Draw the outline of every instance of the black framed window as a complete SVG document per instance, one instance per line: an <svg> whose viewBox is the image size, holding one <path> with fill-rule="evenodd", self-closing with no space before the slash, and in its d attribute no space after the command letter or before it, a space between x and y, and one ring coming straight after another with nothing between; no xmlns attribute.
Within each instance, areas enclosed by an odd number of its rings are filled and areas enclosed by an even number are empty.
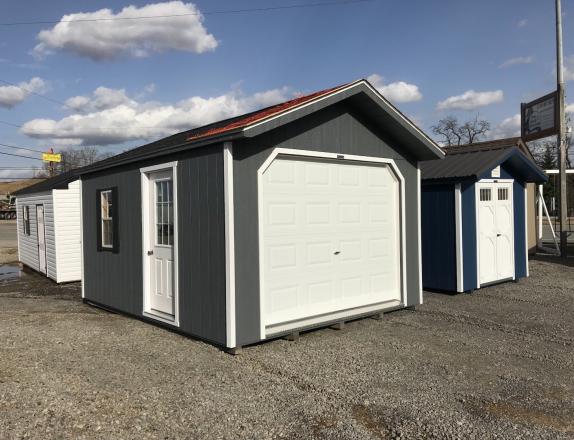
<svg viewBox="0 0 574 440"><path fill-rule="evenodd" d="M30 224L29 209L29 205L28 207L27 205L22 207L23 211L23 216L22 214L23 222L23 230L24 234L29 236L30 234Z"/></svg>
<svg viewBox="0 0 574 440"><path fill-rule="evenodd" d="M109 251L117 253L119 249L118 213L118 203L117 188L110 188L97 190L96 198L97 210L98 251Z"/></svg>

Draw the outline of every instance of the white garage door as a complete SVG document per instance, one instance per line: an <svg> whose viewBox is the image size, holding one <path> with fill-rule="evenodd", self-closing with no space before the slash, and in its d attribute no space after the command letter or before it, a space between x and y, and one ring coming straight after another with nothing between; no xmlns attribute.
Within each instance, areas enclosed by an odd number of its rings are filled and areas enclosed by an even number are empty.
<svg viewBox="0 0 574 440"><path fill-rule="evenodd" d="M400 183L388 164L278 156L265 171L260 182L260 204L262 276L262 319L268 335L307 323L325 321L332 318L335 312L347 311L351 314L363 307L390 302L400 304L401 294Z"/></svg>

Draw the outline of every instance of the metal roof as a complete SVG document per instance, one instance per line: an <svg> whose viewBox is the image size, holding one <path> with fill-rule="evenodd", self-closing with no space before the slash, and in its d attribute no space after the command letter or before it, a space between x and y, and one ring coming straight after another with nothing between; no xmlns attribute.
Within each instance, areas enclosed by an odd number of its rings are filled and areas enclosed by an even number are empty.
<svg viewBox="0 0 574 440"><path fill-rule="evenodd" d="M17 197L28 194L39 193L53 190L54 189L67 189L69 183L73 182L79 178L79 171L82 169L75 169L58 175L22 189L15 192L12 195Z"/></svg>
<svg viewBox="0 0 574 440"><path fill-rule="evenodd" d="M370 85L367 80L364 79L296 98L292 100L243 115L216 122L208 125L176 134L125 152L82 168L81 174L87 174L138 161L187 149L240 138L247 137L247 130L263 125L271 121L275 121L294 111L300 111L302 115L305 109L331 98L342 100L354 95L363 94L365 99L357 102L369 112L377 111L385 114L395 122L398 139L408 148L419 148L419 158L442 157L443 153L440 147ZM271 129L277 125L270 124Z"/></svg>
<svg viewBox="0 0 574 440"><path fill-rule="evenodd" d="M489 148L471 148L451 147L455 152L447 151L445 159L420 162L421 176L424 181L455 180L464 180L469 179L478 180L482 178L495 167L504 163L508 165L511 170L527 182L545 182L547 178L543 171L516 146L509 147Z"/></svg>

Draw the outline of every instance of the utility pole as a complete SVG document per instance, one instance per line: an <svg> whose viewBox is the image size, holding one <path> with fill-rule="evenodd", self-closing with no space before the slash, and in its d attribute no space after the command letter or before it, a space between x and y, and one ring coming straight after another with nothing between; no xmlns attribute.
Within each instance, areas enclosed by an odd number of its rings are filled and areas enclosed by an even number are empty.
<svg viewBox="0 0 574 440"><path fill-rule="evenodd" d="M561 10L561 0L556 0L556 47L557 69L558 118L558 134L557 138L559 150L559 160L560 204L560 246L562 259L566 259L568 255L567 242L567 232L566 228L567 218L567 185L566 162L566 132L564 100L565 94L564 88L563 65L562 21Z"/></svg>
<svg viewBox="0 0 574 440"><path fill-rule="evenodd" d="M52 177L54 176L54 163L55 162L51 161L49 163L49 176ZM54 153L53 147L52 149L51 147L49 153L52 154Z"/></svg>

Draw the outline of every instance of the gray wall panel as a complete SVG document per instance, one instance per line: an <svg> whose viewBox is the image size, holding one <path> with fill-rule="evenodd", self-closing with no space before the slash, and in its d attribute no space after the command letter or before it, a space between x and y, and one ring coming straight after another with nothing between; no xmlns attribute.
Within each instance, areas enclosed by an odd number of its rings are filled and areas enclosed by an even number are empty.
<svg viewBox="0 0 574 440"><path fill-rule="evenodd" d="M86 299L141 317L143 310L141 188L140 168L147 166L178 160L179 271L180 331L220 344L225 344L225 253L224 230L223 161L221 144L159 158L83 177L84 241L84 278ZM119 212L120 249L118 254L97 251L96 212L96 190L114 186L118 188Z"/></svg>
<svg viewBox="0 0 574 440"><path fill-rule="evenodd" d="M419 304L419 286L417 198L417 169L415 160L405 156L403 148L394 140L387 136L384 127L375 128L370 122L359 115L348 104L340 103L255 138L234 142L234 194L235 216L236 290L236 311L238 344L246 344L259 341L259 293L257 171L274 147L278 147L389 158L394 158L405 179L406 207L407 298L409 305Z"/></svg>

